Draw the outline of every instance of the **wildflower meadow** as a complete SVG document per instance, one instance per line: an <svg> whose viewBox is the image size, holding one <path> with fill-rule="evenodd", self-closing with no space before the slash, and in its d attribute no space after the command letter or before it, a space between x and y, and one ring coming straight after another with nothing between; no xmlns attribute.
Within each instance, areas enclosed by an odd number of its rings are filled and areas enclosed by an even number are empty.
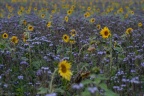
<svg viewBox="0 0 144 96"><path fill-rule="evenodd" d="M0 3L0 96L144 96L144 0L1 0Z"/></svg>

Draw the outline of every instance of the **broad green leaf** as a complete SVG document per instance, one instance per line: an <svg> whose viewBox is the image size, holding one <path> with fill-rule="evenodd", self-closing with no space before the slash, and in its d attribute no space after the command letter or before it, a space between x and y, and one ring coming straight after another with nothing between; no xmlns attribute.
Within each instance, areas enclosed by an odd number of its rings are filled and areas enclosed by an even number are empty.
<svg viewBox="0 0 144 96"><path fill-rule="evenodd" d="M48 92L48 88L39 87L41 88L37 89L40 91L36 94L44 94Z"/></svg>

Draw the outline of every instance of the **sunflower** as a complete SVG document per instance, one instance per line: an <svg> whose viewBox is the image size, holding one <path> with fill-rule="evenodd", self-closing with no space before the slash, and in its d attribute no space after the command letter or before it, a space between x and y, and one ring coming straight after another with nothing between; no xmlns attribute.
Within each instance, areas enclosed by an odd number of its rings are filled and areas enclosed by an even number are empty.
<svg viewBox="0 0 144 96"><path fill-rule="evenodd" d="M71 37L72 36L75 36L77 33L75 29L72 29L70 32Z"/></svg>
<svg viewBox="0 0 144 96"><path fill-rule="evenodd" d="M68 10L67 13L67 15L71 15L72 14L72 10Z"/></svg>
<svg viewBox="0 0 144 96"><path fill-rule="evenodd" d="M48 29L50 26L51 28L51 23L53 23L49 21L47 24Z"/></svg>
<svg viewBox="0 0 144 96"><path fill-rule="evenodd" d="M101 29L101 25L99 24L95 26L97 27L96 28L99 30Z"/></svg>
<svg viewBox="0 0 144 96"><path fill-rule="evenodd" d="M33 31L34 29L35 28L31 25L28 25L28 31Z"/></svg>
<svg viewBox="0 0 144 96"><path fill-rule="evenodd" d="M131 15L134 15L134 11L130 11Z"/></svg>
<svg viewBox="0 0 144 96"><path fill-rule="evenodd" d="M121 8L117 10L117 13L123 13L123 8Z"/></svg>
<svg viewBox="0 0 144 96"><path fill-rule="evenodd" d="M2 38L7 39L8 38L8 34L7 33L3 33L2 36Z"/></svg>
<svg viewBox="0 0 144 96"><path fill-rule="evenodd" d="M26 38L24 38L26 37L22 38L23 42L26 42Z"/></svg>
<svg viewBox="0 0 144 96"><path fill-rule="evenodd" d="M73 10L75 9L75 5L72 5L70 9Z"/></svg>
<svg viewBox="0 0 144 96"><path fill-rule="evenodd" d="M16 13L20 16L21 16L23 11L21 10L20 10Z"/></svg>
<svg viewBox="0 0 144 96"><path fill-rule="evenodd" d="M100 36L101 34L103 39L104 37L104 39L109 37L111 34L109 29L107 28L109 27L104 27L100 32Z"/></svg>
<svg viewBox="0 0 144 96"><path fill-rule="evenodd" d="M10 14L6 17L9 19L13 16Z"/></svg>
<svg viewBox="0 0 144 96"><path fill-rule="evenodd" d="M26 25L27 23L27 21L25 20L23 20L23 24Z"/></svg>
<svg viewBox="0 0 144 96"><path fill-rule="evenodd" d="M75 44L77 42L75 40L71 39L69 41L70 44Z"/></svg>
<svg viewBox="0 0 144 96"><path fill-rule="evenodd" d="M29 32L24 32L22 36L23 43L24 41L25 43L27 39L28 41L29 37Z"/></svg>
<svg viewBox="0 0 144 96"><path fill-rule="evenodd" d="M45 14L41 14L41 18L45 18Z"/></svg>
<svg viewBox="0 0 144 96"><path fill-rule="evenodd" d="M85 12L84 16L86 19L88 17L86 13Z"/></svg>
<svg viewBox="0 0 144 96"><path fill-rule="evenodd" d="M58 67L58 73L64 78L69 81L70 81L72 74L71 69L70 71L71 66L71 63L69 63L65 60L61 60L63 61L59 62Z"/></svg>
<svg viewBox="0 0 144 96"><path fill-rule="evenodd" d="M11 38L11 42L15 44L17 44L19 40L18 40L17 36L12 36Z"/></svg>
<svg viewBox="0 0 144 96"><path fill-rule="evenodd" d="M126 34L131 34L133 30L132 28L127 28L126 30Z"/></svg>
<svg viewBox="0 0 144 96"><path fill-rule="evenodd" d="M57 10L52 10L51 12L53 15L56 11Z"/></svg>
<svg viewBox="0 0 144 96"><path fill-rule="evenodd" d="M87 10L90 11L91 9L91 7L88 7Z"/></svg>
<svg viewBox="0 0 144 96"><path fill-rule="evenodd" d="M53 15L50 15L50 19L54 18L53 17Z"/></svg>
<svg viewBox="0 0 144 96"><path fill-rule="evenodd" d="M142 23L140 23L142 22L138 23L138 27L142 27Z"/></svg>
<svg viewBox="0 0 144 96"><path fill-rule="evenodd" d="M34 11L37 11L37 7L34 7Z"/></svg>
<svg viewBox="0 0 144 96"><path fill-rule="evenodd" d="M31 10L32 9L29 9L25 11L27 12L25 13L30 14Z"/></svg>
<svg viewBox="0 0 144 96"><path fill-rule="evenodd" d="M90 13L88 12L87 11L84 15L85 19L86 18L90 17Z"/></svg>
<svg viewBox="0 0 144 96"><path fill-rule="evenodd" d="M64 34L62 38L65 43L68 43L70 38L67 34Z"/></svg>
<svg viewBox="0 0 144 96"><path fill-rule="evenodd" d="M96 22L95 21L95 18L91 18L89 22L92 23Z"/></svg>
<svg viewBox="0 0 144 96"><path fill-rule="evenodd" d="M65 16L64 20L65 20L67 23L69 19L68 16Z"/></svg>
<svg viewBox="0 0 144 96"><path fill-rule="evenodd" d="M127 14L126 13L124 17L127 18L128 18L129 15Z"/></svg>

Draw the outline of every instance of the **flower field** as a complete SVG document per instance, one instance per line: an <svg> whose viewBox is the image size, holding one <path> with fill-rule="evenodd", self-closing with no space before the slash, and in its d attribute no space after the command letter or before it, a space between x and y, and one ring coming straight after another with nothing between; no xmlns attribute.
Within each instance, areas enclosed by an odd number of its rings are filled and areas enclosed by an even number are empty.
<svg viewBox="0 0 144 96"><path fill-rule="evenodd" d="M0 96L144 96L144 0L4 0L0 2Z"/></svg>

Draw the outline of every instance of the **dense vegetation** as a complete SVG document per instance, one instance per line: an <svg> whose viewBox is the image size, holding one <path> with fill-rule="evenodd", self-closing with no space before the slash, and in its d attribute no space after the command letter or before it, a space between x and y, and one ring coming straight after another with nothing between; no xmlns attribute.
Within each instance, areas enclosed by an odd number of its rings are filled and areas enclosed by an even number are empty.
<svg viewBox="0 0 144 96"><path fill-rule="evenodd" d="M0 95L5 96L143 96L144 94L144 1L142 0L92 0L8 0L4 1L0 1Z"/></svg>

